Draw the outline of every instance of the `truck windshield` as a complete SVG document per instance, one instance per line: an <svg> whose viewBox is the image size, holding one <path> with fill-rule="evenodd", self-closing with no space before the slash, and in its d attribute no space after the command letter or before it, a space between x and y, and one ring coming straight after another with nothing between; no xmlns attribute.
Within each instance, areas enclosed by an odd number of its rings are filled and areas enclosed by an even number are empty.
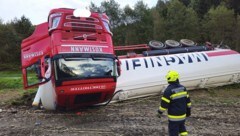
<svg viewBox="0 0 240 136"><path fill-rule="evenodd" d="M70 79L74 78L79 79L83 78L84 79L88 78L92 78L109 77L116 76L115 67L115 61L111 58L62 58L57 60L56 61L56 78L57 80L62 79Z"/></svg>

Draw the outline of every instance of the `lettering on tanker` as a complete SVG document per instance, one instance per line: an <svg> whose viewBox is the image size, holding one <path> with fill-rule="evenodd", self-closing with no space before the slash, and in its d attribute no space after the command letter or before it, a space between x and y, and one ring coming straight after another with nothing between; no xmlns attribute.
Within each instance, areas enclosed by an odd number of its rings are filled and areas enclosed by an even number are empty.
<svg viewBox="0 0 240 136"><path fill-rule="evenodd" d="M132 60L133 64L133 69L135 69L137 67L141 66L141 63L139 59L134 59Z"/></svg>
<svg viewBox="0 0 240 136"><path fill-rule="evenodd" d="M170 66L184 64L196 63L200 62L204 62L208 61L208 56L203 53L192 53L190 54L180 54L165 56L156 56L152 57L142 58L129 59L125 60L126 68L126 70L132 70L130 69L136 70L136 69L141 67L150 68L166 66Z"/></svg>

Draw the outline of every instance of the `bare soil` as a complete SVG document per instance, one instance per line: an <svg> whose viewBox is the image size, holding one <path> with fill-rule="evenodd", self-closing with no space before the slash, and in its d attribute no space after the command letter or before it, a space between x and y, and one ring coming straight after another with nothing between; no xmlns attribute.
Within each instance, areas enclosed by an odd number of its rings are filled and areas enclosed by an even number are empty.
<svg viewBox="0 0 240 136"><path fill-rule="evenodd" d="M144 135L159 136L168 136L168 121L166 115L159 119L156 115L156 110L158 109L160 98L162 96L154 96L110 104L104 107L86 108L73 111L47 111L43 109L39 110L34 110L29 106L26 105L14 106L4 103L3 100L6 100L6 94L0 96L0 136L56 136L111 136L115 135L134 136ZM186 120L186 125L190 136L240 136L240 88L225 89L215 88L216 89L200 90L189 91L192 101L192 116Z"/></svg>

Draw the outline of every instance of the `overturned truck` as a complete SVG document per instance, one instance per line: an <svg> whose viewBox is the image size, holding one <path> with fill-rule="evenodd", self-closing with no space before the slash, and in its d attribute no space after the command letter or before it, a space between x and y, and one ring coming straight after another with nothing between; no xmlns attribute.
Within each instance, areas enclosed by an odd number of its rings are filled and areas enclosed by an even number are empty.
<svg viewBox="0 0 240 136"><path fill-rule="evenodd" d="M240 82L240 54L234 50L218 47L214 47L209 43L202 45L196 45L192 40L183 39L179 42L172 40L167 40L164 44L157 41L151 41L147 44L123 46L113 46L112 39L112 35L109 25L109 20L106 14L102 13L87 13L83 16L77 15L76 10L61 8L51 10L47 22L37 25L33 34L22 41L21 49L22 72L24 84L24 88L30 88L35 86L39 86L33 105L38 105L40 101L45 109L54 110L57 108L77 108L82 106L97 105L103 105L113 101L120 101L140 97L159 94L167 86L167 82L164 77L169 70L177 70L180 74L180 82L189 89L204 88L218 86ZM119 51L125 51L127 55L115 55Z"/></svg>

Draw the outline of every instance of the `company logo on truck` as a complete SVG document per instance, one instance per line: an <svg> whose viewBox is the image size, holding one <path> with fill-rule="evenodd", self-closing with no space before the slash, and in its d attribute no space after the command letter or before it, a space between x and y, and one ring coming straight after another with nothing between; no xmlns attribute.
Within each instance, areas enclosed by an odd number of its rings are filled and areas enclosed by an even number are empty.
<svg viewBox="0 0 240 136"><path fill-rule="evenodd" d="M105 51L108 47L106 46L96 45L62 45L61 48L61 52L65 52L78 53L102 53L107 51Z"/></svg>
<svg viewBox="0 0 240 136"><path fill-rule="evenodd" d="M126 68L126 70L134 70L140 67L151 68L157 67L168 66L184 64L190 63L205 62L209 60L208 56L204 53L193 53L189 54L180 54L164 56L156 56L150 57L140 58L125 60Z"/></svg>
<svg viewBox="0 0 240 136"><path fill-rule="evenodd" d="M39 56L43 55L43 51L37 51L39 52L34 52L26 54L23 55L23 58L26 59L27 59Z"/></svg>
<svg viewBox="0 0 240 136"><path fill-rule="evenodd" d="M72 46L71 48L71 52L91 52L102 53L103 52L103 48L101 47L97 47L83 46L77 47L79 46Z"/></svg>
<svg viewBox="0 0 240 136"><path fill-rule="evenodd" d="M70 88L71 91L79 91L86 90L99 89L106 89L106 85L101 85L95 86L97 85L94 85L90 86L78 87Z"/></svg>

